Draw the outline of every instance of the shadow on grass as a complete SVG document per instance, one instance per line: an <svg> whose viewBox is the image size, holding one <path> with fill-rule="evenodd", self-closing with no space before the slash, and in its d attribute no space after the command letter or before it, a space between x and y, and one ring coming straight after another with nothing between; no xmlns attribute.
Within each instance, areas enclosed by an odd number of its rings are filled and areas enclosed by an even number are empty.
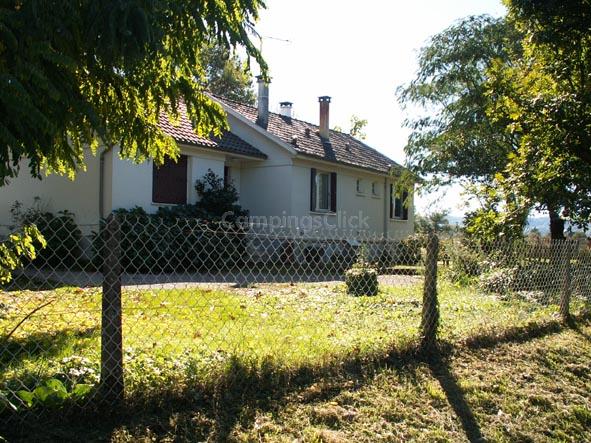
<svg viewBox="0 0 591 443"><path fill-rule="evenodd" d="M115 414L113 408L103 411L89 409L54 413L36 417L33 427L30 420L13 420L10 429L0 425L0 434L12 441L34 440L42 436L44 441L77 441L83 434L86 441L109 441L115 436L120 440L227 441L236 427L248 428L253 425L258 412L277 412L290 401L289 396L315 384L326 383L329 388L316 393L310 401L318 401L334 397L340 392L354 390L371 383L375 375L385 368L393 369L406 375L411 381L416 380L415 371L421 365L427 364L440 384L455 413L460 420L467 438L473 442L484 441L480 427L449 364L449 357L459 352L493 347L507 343L520 343L559 332L564 328L559 321L540 324L532 324L499 334L481 335L456 346L444 343L435 353L421 353L416 342L387 354L365 355L352 354L321 365L312 365L288 369L271 360L254 365L235 359L229 360L223 374L207 385L195 383L188 388L162 390L133 398ZM574 322L589 322L588 318L578 318Z"/></svg>
<svg viewBox="0 0 591 443"><path fill-rule="evenodd" d="M450 368L447 356L436 350L427 360L427 362L433 375L438 381L445 394L447 399L456 415L460 420L463 429L468 440L473 443L480 443L486 441L483 436L479 425L465 397L457 379Z"/></svg>
<svg viewBox="0 0 591 443"><path fill-rule="evenodd" d="M65 284L61 284L53 279L42 276L37 277L24 274L23 272L19 274L15 274L13 279L7 284L0 286L0 291L11 292L16 292L25 290L32 291L45 291L57 289L66 286Z"/></svg>
<svg viewBox="0 0 591 443"><path fill-rule="evenodd" d="M30 333L24 338L19 338L11 337L10 339L0 338L0 373L6 370L7 366L20 364L25 359L33 359L41 357L46 358L52 358L61 353L63 349L82 339L90 338L99 333L99 326L82 329L63 329L59 331L49 333L43 332Z"/></svg>

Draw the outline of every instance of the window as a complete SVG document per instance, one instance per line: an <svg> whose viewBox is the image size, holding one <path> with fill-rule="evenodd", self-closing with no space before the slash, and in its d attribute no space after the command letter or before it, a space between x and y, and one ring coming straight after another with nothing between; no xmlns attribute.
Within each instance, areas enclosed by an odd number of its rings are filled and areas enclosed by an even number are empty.
<svg viewBox="0 0 591 443"><path fill-rule="evenodd" d="M310 211L325 211L336 212L336 192L337 188L336 183L336 173L331 173L322 171L318 171L314 168L311 168L311 182L310 205Z"/></svg>
<svg viewBox="0 0 591 443"><path fill-rule="evenodd" d="M379 183L377 182L372 182L372 186L371 188L372 192L372 196L379 196Z"/></svg>
<svg viewBox="0 0 591 443"><path fill-rule="evenodd" d="M316 199L317 203L316 210L329 210L330 184L329 174L321 172L316 175Z"/></svg>
<svg viewBox="0 0 591 443"><path fill-rule="evenodd" d="M356 191L358 194L362 194L365 192L364 189L363 184L363 180L361 179L357 179L356 182Z"/></svg>
<svg viewBox="0 0 591 443"><path fill-rule="evenodd" d="M404 191L400 194L395 188L393 184L390 184L390 218L393 219L408 220L409 216L409 211L408 209L409 203L408 199L409 195L408 191Z"/></svg>
<svg viewBox="0 0 591 443"><path fill-rule="evenodd" d="M153 175L152 200L154 203L175 204L187 204L187 156L182 155L175 161L171 159L166 159L163 164L159 166L153 163Z"/></svg>

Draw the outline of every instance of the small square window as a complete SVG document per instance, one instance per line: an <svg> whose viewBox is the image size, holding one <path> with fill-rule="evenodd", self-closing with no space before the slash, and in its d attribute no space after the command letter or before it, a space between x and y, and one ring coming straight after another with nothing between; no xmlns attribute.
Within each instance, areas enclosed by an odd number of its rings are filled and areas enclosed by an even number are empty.
<svg viewBox="0 0 591 443"><path fill-rule="evenodd" d="M362 194L365 192L364 189L363 184L363 180L361 179L357 179L356 182L356 191L358 194Z"/></svg>
<svg viewBox="0 0 591 443"><path fill-rule="evenodd" d="M379 196L379 183L377 182L372 182L372 195L375 196Z"/></svg>

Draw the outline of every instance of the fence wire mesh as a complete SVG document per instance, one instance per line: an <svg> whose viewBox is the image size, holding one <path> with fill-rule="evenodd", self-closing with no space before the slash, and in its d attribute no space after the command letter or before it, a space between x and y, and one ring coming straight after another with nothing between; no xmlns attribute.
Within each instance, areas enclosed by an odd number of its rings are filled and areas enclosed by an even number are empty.
<svg viewBox="0 0 591 443"><path fill-rule="evenodd" d="M256 368L287 374L340 366L352 359L375 359L414 343L435 344L435 338L456 342L538 321L547 321L581 311L591 298L591 258L587 246L570 242L499 242L480 246L464 240L439 240L434 236L393 239L361 232L302 232L271 230L188 219L130 215L113 216L99 226L75 227L54 221L41 229L48 243L35 260L27 262L0 292L0 402L3 415L39 414L47 406L69 409L95 405L100 401L115 405L124 393L127 399L214 391L229 370Z"/></svg>

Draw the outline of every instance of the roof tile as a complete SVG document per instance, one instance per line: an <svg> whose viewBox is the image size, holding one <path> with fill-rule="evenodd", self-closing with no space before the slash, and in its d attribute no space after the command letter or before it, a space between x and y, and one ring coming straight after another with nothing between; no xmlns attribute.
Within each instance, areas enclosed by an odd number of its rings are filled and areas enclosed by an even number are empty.
<svg viewBox="0 0 591 443"><path fill-rule="evenodd" d="M179 112L180 117L178 124L172 124L169 119L165 114L160 115L159 124L164 133L172 137L179 143L202 147L219 151L232 153L260 158L266 158L266 155L236 135L230 132L226 132L220 137L203 137L196 134L188 117L184 103L181 102Z"/></svg>
<svg viewBox="0 0 591 443"><path fill-rule="evenodd" d="M325 142L320 138L318 126L304 121L270 112L267 131L293 146L299 154L324 160L368 169L382 173L388 173L393 166L401 167L396 162L348 134L333 130L330 131L329 142ZM257 111L256 107L236 102L216 96L216 99L245 117L251 122L256 123Z"/></svg>

